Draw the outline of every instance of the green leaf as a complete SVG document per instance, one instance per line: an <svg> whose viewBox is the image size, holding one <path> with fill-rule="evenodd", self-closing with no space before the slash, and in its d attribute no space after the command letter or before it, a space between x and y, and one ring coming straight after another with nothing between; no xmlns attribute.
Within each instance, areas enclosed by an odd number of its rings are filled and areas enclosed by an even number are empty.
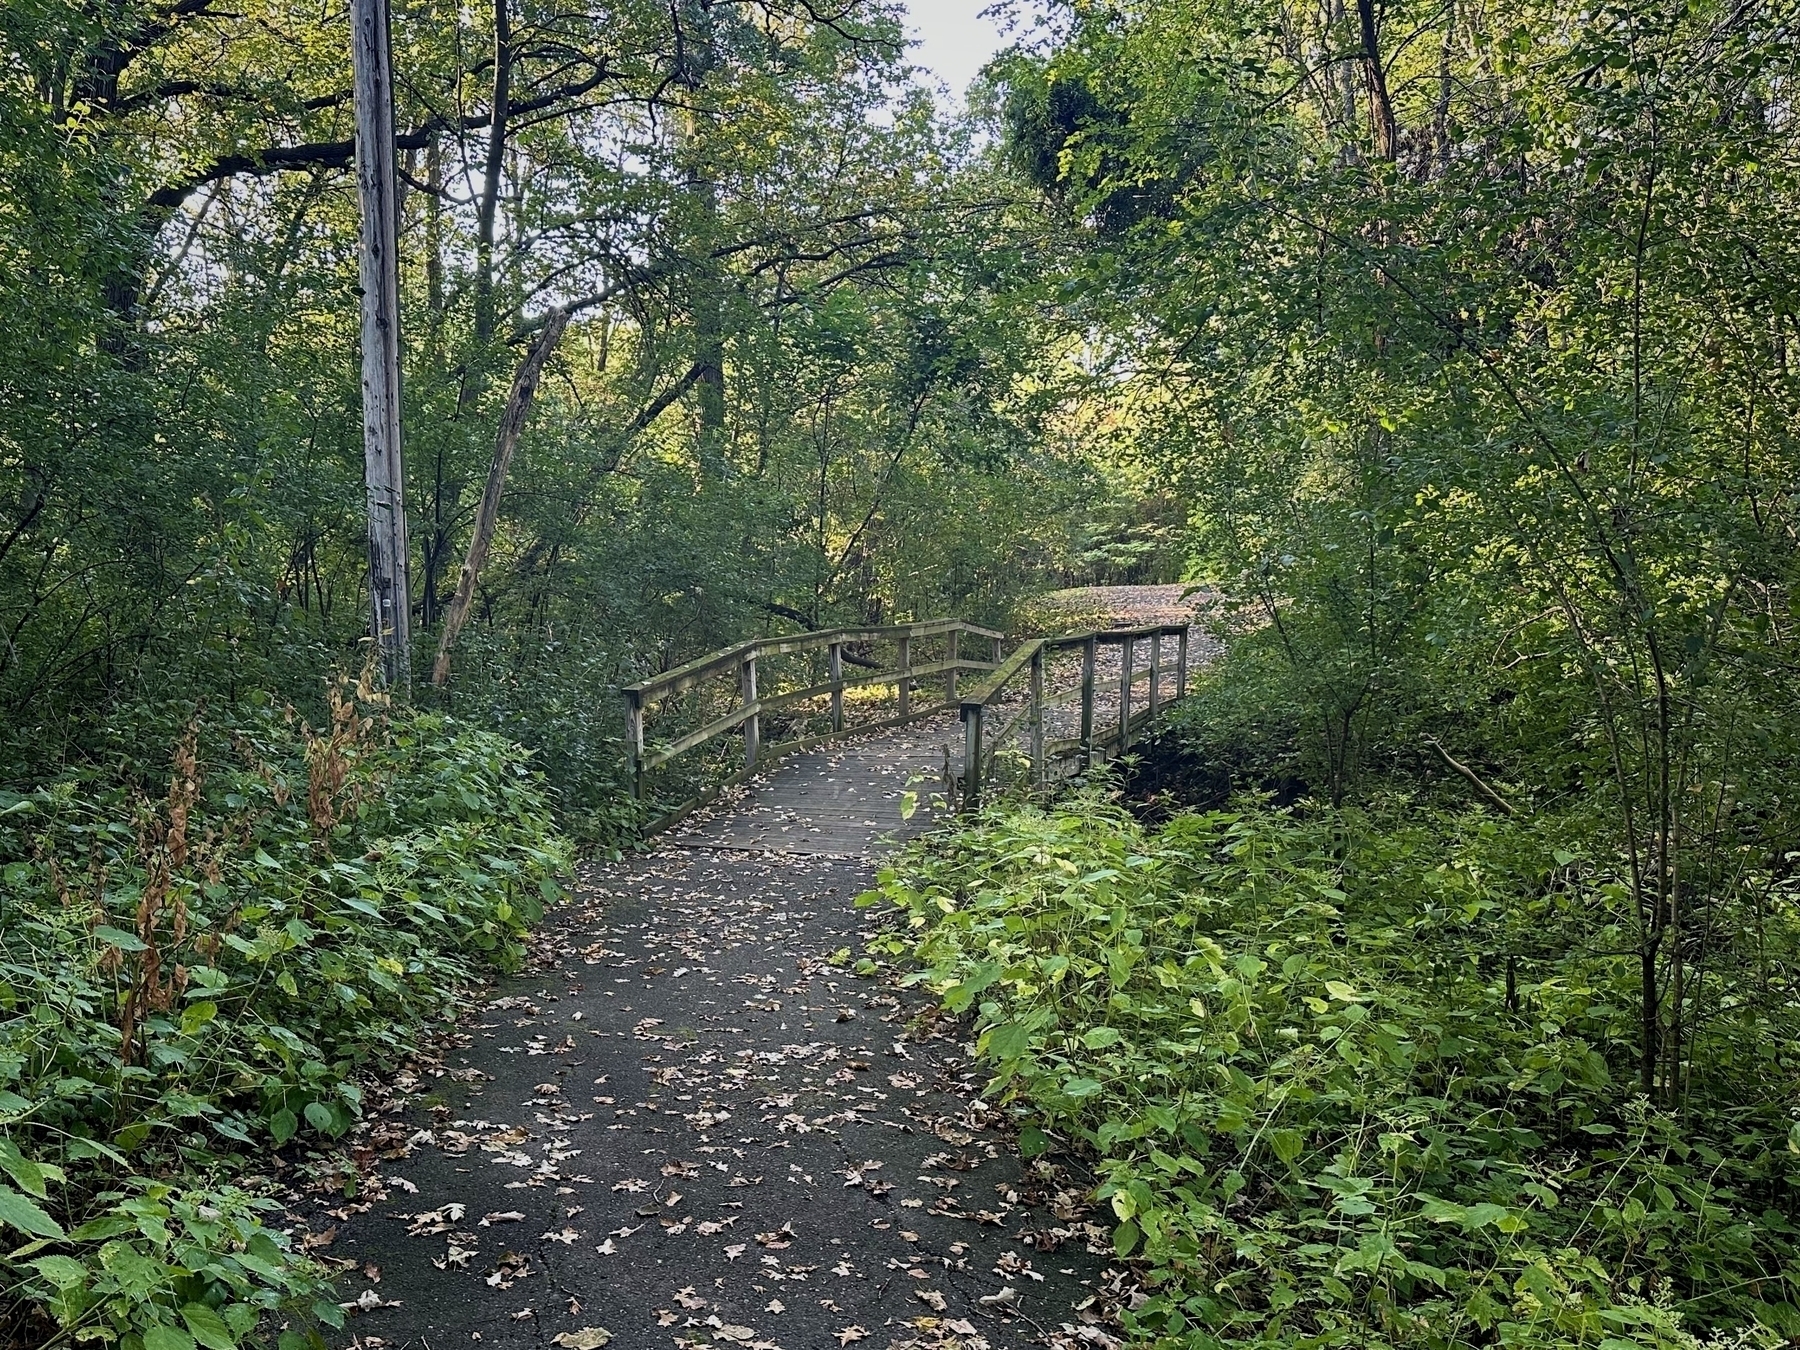
<svg viewBox="0 0 1800 1350"><path fill-rule="evenodd" d="M1020 1153L1024 1158L1029 1159L1042 1155L1051 1148L1052 1142L1047 1134L1035 1126L1028 1125L1020 1131L1018 1142Z"/></svg>
<svg viewBox="0 0 1800 1350"><path fill-rule="evenodd" d="M279 1145L285 1143L293 1137L298 1127L298 1117L290 1110L284 1108L274 1113L269 1119L270 1132L275 1142Z"/></svg>
<svg viewBox="0 0 1800 1350"><path fill-rule="evenodd" d="M236 1350L236 1342L220 1315L213 1308L199 1304L187 1304L181 1310L181 1316L197 1344L209 1350Z"/></svg>
<svg viewBox="0 0 1800 1350"><path fill-rule="evenodd" d="M1098 1026L1089 1029L1082 1037L1083 1044L1090 1049L1103 1049L1117 1044L1122 1038L1121 1033L1116 1028L1108 1026Z"/></svg>
<svg viewBox="0 0 1800 1350"><path fill-rule="evenodd" d="M187 1332L175 1327L160 1324L149 1328L143 1332L143 1341L145 1350L196 1350L195 1340Z"/></svg>
<svg viewBox="0 0 1800 1350"><path fill-rule="evenodd" d="M1102 1091L1103 1085L1094 1079L1076 1076L1065 1079L1061 1089L1065 1095L1072 1098L1083 1099L1094 1096Z"/></svg>
<svg viewBox="0 0 1800 1350"><path fill-rule="evenodd" d="M332 1133L333 1119L330 1109L321 1102L314 1101L307 1104L304 1109L304 1116L308 1123L321 1133Z"/></svg>
<svg viewBox="0 0 1800 1350"><path fill-rule="evenodd" d="M47 1186L44 1170L34 1161L23 1156L16 1144L10 1139L0 1138L0 1167L25 1191L40 1198L47 1198Z"/></svg>
<svg viewBox="0 0 1800 1350"><path fill-rule="evenodd" d="M1269 1134L1270 1145L1279 1160L1285 1164L1291 1164L1298 1158L1304 1149L1305 1137L1300 1131L1289 1128L1278 1128Z"/></svg>
<svg viewBox="0 0 1800 1350"><path fill-rule="evenodd" d="M1137 1246L1141 1235L1139 1227L1135 1221L1127 1221L1116 1227L1113 1238L1116 1252L1122 1257L1129 1256Z"/></svg>
<svg viewBox="0 0 1800 1350"><path fill-rule="evenodd" d="M147 950L147 944L133 934L109 925L99 925L93 931L96 938L124 952L139 952Z"/></svg>
<svg viewBox="0 0 1800 1350"><path fill-rule="evenodd" d="M88 1268L81 1262L68 1256L52 1255L38 1258L28 1263L58 1289L67 1289L81 1286L88 1278Z"/></svg>
<svg viewBox="0 0 1800 1350"><path fill-rule="evenodd" d="M1005 1023L990 1029L987 1038L987 1053L992 1057L1005 1061L1016 1060L1023 1056L1029 1048L1029 1033L1025 1027L1017 1023Z"/></svg>
<svg viewBox="0 0 1800 1350"><path fill-rule="evenodd" d="M32 1236L61 1239L65 1232L48 1214L33 1201L5 1187L0 1187L0 1221Z"/></svg>

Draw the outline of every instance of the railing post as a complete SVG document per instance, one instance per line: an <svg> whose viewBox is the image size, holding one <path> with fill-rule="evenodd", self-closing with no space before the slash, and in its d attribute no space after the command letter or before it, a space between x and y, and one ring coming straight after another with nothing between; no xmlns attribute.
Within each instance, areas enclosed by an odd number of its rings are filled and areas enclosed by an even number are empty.
<svg viewBox="0 0 1800 1350"><path fill-rule="evenodd" d="M991 641L992 651L992 663L996 666L1002 663L1003 655L1003 638L996 637Z"/></svg>
<svg viewBox="0 0 1800 1350"><path fill-rule="evenodd" d="M757 681L756 656L754 652L740 663L739 674L740 691L743 707L750 708L757 702ZM745 770L754 770L757 760L760 735L759 714L754 712L743 723Z"/></svg>
<svg viewBox="0 0 1800 1350"><path fill-rule="evenodd" d="M1122 755L1129 746L1133 673L1134 638L1123 638L1121 657L1122 669L1119 708L1119 750Z"/></svg>
<svg viewBox="0 0 1800 1350"><path fill-rule="evenodd" d="M626 745L630 793L633 800L642 799L642 790L644 749L644 716L641 695L637 690L627 689L624 693L627 705L626 718Z"/></svg>
<svg viewBox="0 0 1800 1350"><path fill-rule="evenodd" d="M829 645L829 666L828 675L830 686L831 729L833 734L841 733L844 728L842 642L835 642Z"/></svg>
<svg viewBox="0 0 1800 1350"><path fill-rule="evenodd" d="M910 698L911 640L910 635L902 635L897 639L899 676L898 689L898 715L902 720L910 715Z"/></svg>
<svg viewBox="0 0 1800 1350"><path fill-rule="evenodd" d="M954 663L960 659L960 629L952 628L948 634L947 649L947 659L951 664L947 674L946 685L946 706L956 706L958 699L958 671Z"/></svg>
<svg viewBox="0 0 1800 1350"><path fill-rule="evenodd" d="M1044 649L1040 644L1032 655L1030 673L1031 738L1030 743L1031 766L1034 781L1041 783L1047 775L1047 766L1045 762L1045 742L1043 716L1044 708Z"/></svg>
<svg viewBox="0 0 1800 1350"><path fill-rule="evenodd" d="M1080 733L1082 764L1084 770L1091 768L1093 761L1093 732L1095 683L1097 652L1097 638L1090 633L1084 646L1081 687L1081 712Z"/></svg>
<svg viewBox="0 0 1800 1350"><path fill-rule="evenodd" d="M1161 649L1162 635L1159 631L1150 637L1150 658L1148 708L1151 721L1155 720L1160 707L1159 684L1161 665Z"/></svg>
<svg viewBox="0 0 1800 1350"><path fill-rule="evenodd" d="M964 785L963 802L965 810L972 811L979 807L982 787L982 725L984 709L981 704L962 706L965 741L963 781Z"/></svg>
<svg viewBox="0 0 1800 1350"><path fill-rule="evenodd" d="M1185 698L1188 657L1189 629L1184 625L1179 631L1177 638L1177 658L1176 699Z"/></svg>

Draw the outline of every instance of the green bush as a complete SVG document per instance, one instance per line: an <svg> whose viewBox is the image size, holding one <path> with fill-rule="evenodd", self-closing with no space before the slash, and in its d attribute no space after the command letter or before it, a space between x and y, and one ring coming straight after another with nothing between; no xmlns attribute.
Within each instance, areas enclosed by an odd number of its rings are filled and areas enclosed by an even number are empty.
<svg viewBox="0 0 1800 1350"><path fill-rule="evenodd" d="M915 845L864 900L898 906L904 924L879 942L888 954L915 953L923 980L954 1013L972 1013L994 1094L1020 1104L1028 1155L1064 1135L1094 1156L1118 1253L1140 1259L1151 1297L1125 1319L1144 1344L1159 1346L1694 1347L1688 1328L1742 1330L1746 1344L1773 1344L1800 1331L1794 1225L1800 1168L1788 1141L1799 1017L1787 998L1761 998L1757 980L1717 953L1737 997L1718 1000L1681 1114L1656 1111L1634 1090L1634 953L1624 951L1619 883L1564 845L1592 824L1583 818L1526 822L1430 812L1392 794L1376 813L1320 812L1310 818L1265 808L1184 816L1148 831L1091 787L1057 808L995 807L966 829ZM1777 894L1760 935L1767 988L1785 987L1800 923L1792 893Z"/></svg>
<svg viewBox="0 0 1800 1350"><path fill-rule="evenodd" d="M152 800L137 773L85 771L0 802L0 1170L0 1225L25 1237L6 1257L6 1319L15 1335L113 1343L125 1350L226 1350L285 1320L284 1347L339 1315L318 1272L264 1222L278 1207L244 1174L248 1156L299 1137L323 1143L343 1135L360 1112L357 1072L404 1056L423 1027L451 1012L483 967L516 965L527 926L559 892L570 856L554 830L543 784L516 745L429 714L383 714L334 689L322 732L271 708L223 728L197 718L179 738L167 791Z"/></svg>

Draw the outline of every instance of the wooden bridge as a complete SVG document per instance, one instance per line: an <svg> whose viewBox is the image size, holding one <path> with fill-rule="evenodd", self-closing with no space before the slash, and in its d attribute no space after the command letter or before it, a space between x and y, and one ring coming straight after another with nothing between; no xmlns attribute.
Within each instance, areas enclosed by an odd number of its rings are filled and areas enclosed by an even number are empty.
<svg viewBox="0 0 1800 1350"><path fill-rule="evenodd" d="M995 785L1020 782L1042 785L1115 757L1187 687L1190 634L1188 622L1089 630L1009 644L1006 635L959 619L947 618L893 626L838 629L746 642L708 654L622 690L626 703L628 772L634 796L672 803L654 828L665 829L775 762L837 742L926 723L927 739L956 713L961 731L942 740L936 778L952 807L972 810ZM917 749L918 736L895 742ZM941 701L926 691L941 682Z"/></svg>

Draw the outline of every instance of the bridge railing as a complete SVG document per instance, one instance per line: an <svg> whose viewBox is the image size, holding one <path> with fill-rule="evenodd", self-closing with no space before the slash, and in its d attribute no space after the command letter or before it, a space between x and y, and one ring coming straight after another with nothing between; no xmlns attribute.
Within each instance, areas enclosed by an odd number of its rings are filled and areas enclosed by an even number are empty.
<svg viewBox="0 0 1800 1350"><path fill-rule="evenodd" d="M958 677L966 672L986 673L999 666L1005 635L958 619L940 619L902 625L836 629L785 637L753 640L723 649L622 689L626 705L626 753L633 796L643 797L646 774L733 735L741 740L741 768L684 802L663 820L665 824L703 804L777 758L850 734L895 726L959 707ZM700 721L663 743L652 740L652 714L658 705L692 694L689 722ZM827 731L764 744L765 727L780 714L804 732L808 710L827 723ZM765 678L773 658L805 657L785 664L789 687L776 688ZM869 707L868 693L893 688L893 699L874 701L875 719L862 721L848 714ZM921 682L942 678L944 701L918 701ZM962 654L965 638L981 644L993 659L980 661ZM889 650L893 653L891 666L868 654Z"/></svg>
<svg viewBox="0 0 1800 1350"><path fill-rule="evenodd" d="M959 701L964 733L962 805L965 810L978 806L1001 751L1012 741L1021 744L1019 756L1035 785L1119 755L1129 748L1134 733L1158 715L1165 701L1163 680L1172 674L1175 699L1186 694L1189 627L1183 623L1097 631L1026 641ZM1120 649L1120 667L1113 690L1100 688L1099 652L1112 646ZM1078 705L1077 722L1073 728L1052 726L1051 714L1070 705ZM1078 679L1062 688L1049 688L1058 670L1078 662ZM1144 704L1135 706L1138 685L1146 685ZM1140 668L1136 659L1141 647L1147 659ZM1103 702L1115 699L1116 707L1107 710ZM1164 655L1173 655L1172 672ZM1055 735L1073 729L1074 735Z"/></svg>

